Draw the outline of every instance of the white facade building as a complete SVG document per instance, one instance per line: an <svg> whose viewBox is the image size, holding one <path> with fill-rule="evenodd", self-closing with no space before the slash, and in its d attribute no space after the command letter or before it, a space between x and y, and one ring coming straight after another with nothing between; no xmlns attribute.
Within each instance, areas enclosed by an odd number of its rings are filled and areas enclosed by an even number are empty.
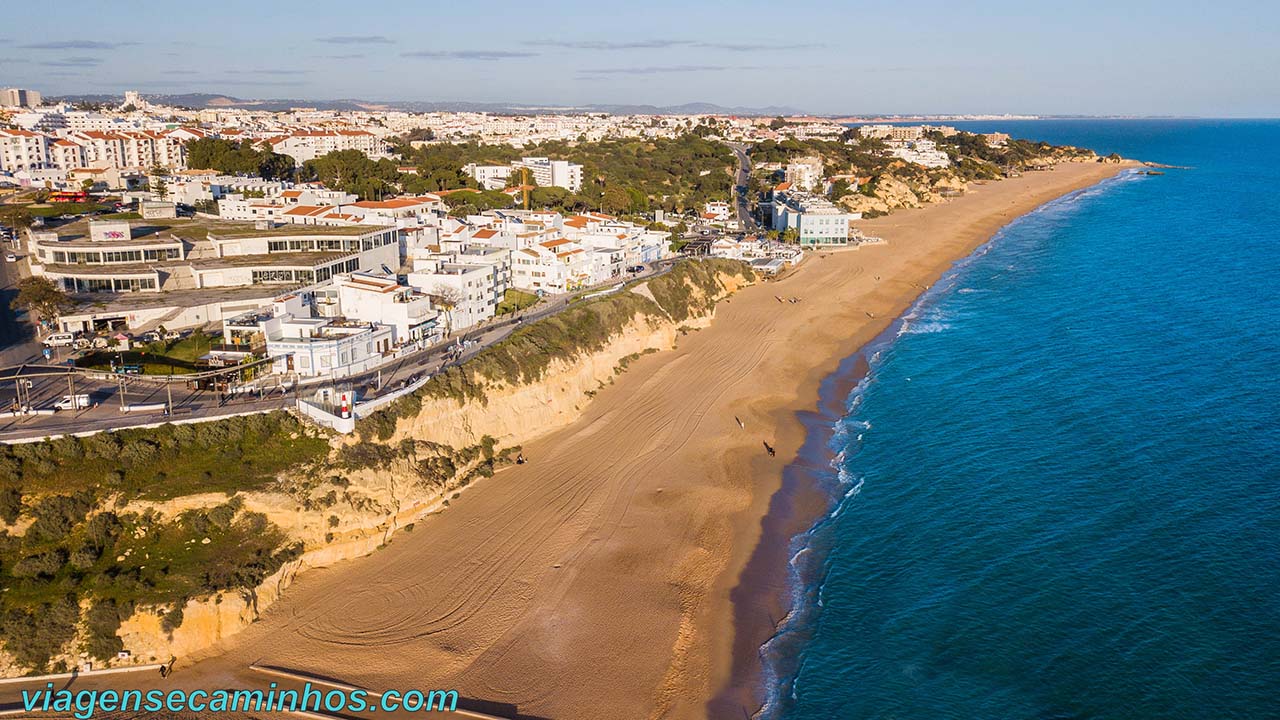
<svg viewBox="0 0 1280 720"><path fill-rule="evenodd" d="M25 130L0 129L0 171L13 172L22 170L43 168L49 164L48 138L41 134Z"/></svg>
<svg viewBox="0 0 1280 720"><path fill-rule="evenodd" d="M541 187L560 187L577 193L582 187L582 165L562 160L553 160L543 157L526 157L512 164L514 171L518 173L521 168L527 168L535 184Z"/></svg>
<svg viewBox="0 0 1280 720"><path fill-rule="evenodd" d="M861 213L849 213L821 196L787 190L774 190L772 204L772 229L782 232L790 229L796 232L800 246L806 247L847 245L851 234L850 222L861 218Z"/></svg>
<svg viewBox="0 0 1280 720"><path fill-rule="evenodd" d="M485 264L469 264L450 262L438 259L415 260L415 270L408 275L407 282L432 297L444 320L445 330L450 333L467 329L494 317L500 297L496 289L498 285L495 265Z"/></svg>

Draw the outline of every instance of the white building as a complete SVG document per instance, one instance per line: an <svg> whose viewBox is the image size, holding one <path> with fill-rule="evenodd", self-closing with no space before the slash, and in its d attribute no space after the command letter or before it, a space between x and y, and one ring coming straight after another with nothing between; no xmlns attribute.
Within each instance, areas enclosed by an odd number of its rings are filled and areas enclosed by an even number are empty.
<svg viewBox="0 0 1280 720"><path fill-rule="evenodd" d="M26 130L0 129L0 171L12 172L36 168L43 168L49 163L48 138L41 134Z"/></svg>
<svg viewBox="0 0 1280 720"><path fill-rule="evenodd" d="M513 171L513 167L506 165L479 165L475 163L469 163L463 167L463 172L476 180L483 189L490 190L500 190L504 188Z"/></svg>
<svg viewBox="0 0 1280 720"><path fill-rule="evenodd" d="M773 192L772 209L772 228L777 231L794 230L797 234L799 246L806 247L847 245L851 234L851 222L861 218L861 213L848 213L822 196L789 190L785 183Z"/></svg>
<svg viewBox="0 0 1280 720"><path fill-rule="evenodd" d="M512 164L513 171L518 172L523 168L527 168L535 184L541 187L560 187L577 193L582 187L582 165L562 160L553 160L543 157L526 157Z"/></svg>
<svg viewBox="0 0 1280 720"><path fill-rule="evenodd" d="M823 162L821 158L815 157L807 157L794 160L787 164L784 171L785 181L791 183L795 188L805 191L813 191L819 187L823 178Z"/></svg>
<svg viewBox="0 0 1280 720"><path fill-rule="evenodd" d="M390 147L384 140L365 130L300 130L289 134L272 138L267 141L275 152L292 157L298 165L333 152L347 150L356 150L374 160L390 157Z"/></svg>
<svg viewBox="0 0 1280 720"><path fill-rule="evenodd" d="M516 287L543 294L559 294L581 289L592 284L593 261L585 248L567 239L561 239L532 244L513 252L512 268L513 282Z"/></svg>
<svg viewBox="0 0 1280 720"><path fill-rule="evenodd" d="M330 283L311 288L316 314L327 317L341 317L392 326L395 346L435 340L439 314L430 297L414 287L399 284L394 276L374 273L358 272L334 277Z"/></svg>
<svg viewBox="0 0 1280 720"><path fill-rule="evenodd" d="M495 265L481 263L471 264L449 262L441 259L429 258L414 261L414 272L409 273L407 280L409 284L432 297L435 304L440 310L444 319L445 331L449 333L467 329L493 317L501 297L497 291L498 283Z"/></svg>
<svg viewBox="0 0 1280 720"><path fill-rule="evenodd" d="M894 148L889 151L890 155L911 163L932 168L948 167L952 162L946 152L938 149L935 142L925 139L919 139L908 143L903 147Z"/></svg>

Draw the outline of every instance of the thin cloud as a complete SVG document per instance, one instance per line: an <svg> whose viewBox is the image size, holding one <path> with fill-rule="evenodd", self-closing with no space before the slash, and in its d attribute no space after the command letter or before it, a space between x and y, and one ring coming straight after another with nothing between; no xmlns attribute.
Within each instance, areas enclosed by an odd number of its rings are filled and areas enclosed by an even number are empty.
<svg viewBox="0 0 1280 720"><path fill-rule="evenodd" d="M580 50L609 51L640 49L664 49L680 47L721 50L736 52L769 51L793 49L795 45L760 42L718 42L663 38L658 39L624 40L585 40L579 41L567 40L543 40L525 41L526 45L551 47ZM806 48L823 47L807 44Z"/></svg>
<svg viewBox="0 0 1280 720"><path fill-rule="evenodd" d="M318 38L317 40L324 43L344 45L375 44L393 44L394 41L384 36L379 35L359 36L347 35L349 36L334 36Z"/></svg>
<svg viewBox="0 0 1280 720"><path fill-rule="evenodd" d="M85 68L90 67L94 67L102 63L102 59L94 57L68 57L60 60L44 61L39 64L49 67L64 67L68 68L77 67Z"/></svg>
<svg viewBox="0 0 1280 720"><path fill-rule="evenodd" d="M403 57L416 58L470 60L496 60L535 57L538 53L517 51L485 50L461 50L459 51L419 51L402 53Z"/></svg>
<svg viewBox="0 0 1280 720"><path fill-rule="evenodd" d="M323 55L315 56L321 59L343 60L362 59L368 56L358 53L356 54L343 54Z"/></svg>
<svg viewBox="0 0 1280 720"><path fill-rule="evenodd" d="M769 43L736 43L714 42L698 42L693 45L694 47L739 52L770 51L795 49L796 45ZM819 48L825 46L805 43L804 48Z"/></svg>
<svg viewBox="0 0 1280 720"><path fill-rule="evenodd" d="M569 41L553 40L525 41L525 45L553 47L568 49L591 50L662 49L692 44L686 40L657 39L649 40L617 41Z"/></svg>
<svg viewBox="0 0 1280 720"><path fill-rule="evenodd" d="M252 70L228 70L225 74L234 75L258 75L281 76L293 76L304 75L310 72L309 70L289 69L254 69Z"/></svg>
<svg viewBox="0 0 1280 720"><path fill-rule="evenodd" d="M67 50L71 49L90 50L106 50L140 44L136 42L113 42L82 40L69 40L67 41L54 41L22 45L21 48L43 50Z"/></svg>
<svg viewBox="0 0 1280 720"><path fill-rule="evenodd" d="M603 68L585 69L579 72L585 75L645 75L706 72L715 72L738 69L745 70L752 68L744 68L719 65L678 65L676 66L655 66L633 67Z"/></svg>
<svg viewBox="0 0 1280 720"><path fill-rule="evenodd" d="M224 79L216 80L201 80L196 82L202 85L224 85L247 86L280 87L301 86L310 84L308 82L299 80L270 81L264 80Z"/></svg>

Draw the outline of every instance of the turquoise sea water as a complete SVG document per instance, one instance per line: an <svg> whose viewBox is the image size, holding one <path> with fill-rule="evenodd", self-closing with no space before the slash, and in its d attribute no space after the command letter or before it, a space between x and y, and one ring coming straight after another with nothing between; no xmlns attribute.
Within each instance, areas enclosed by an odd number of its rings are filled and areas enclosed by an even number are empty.
<svg viewBox="0 0 1280 720"><path fill-rule="evenodd" d="M1128 175L1049 205L1011 225L931 291L872 353L871 370L834 434L833 511L796 542L796 607L764 652L772 695L765 716L797 720L813 718L1027 718L1280 718L1280 216L1280 121L1065 121L967 125L1189 167L1157 177Z"/></svg>

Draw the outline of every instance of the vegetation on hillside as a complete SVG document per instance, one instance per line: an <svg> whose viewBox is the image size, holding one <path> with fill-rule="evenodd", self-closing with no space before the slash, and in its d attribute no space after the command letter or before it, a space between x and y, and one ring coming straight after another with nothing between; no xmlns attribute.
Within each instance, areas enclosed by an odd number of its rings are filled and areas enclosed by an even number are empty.
<svg viewBox="0 0 1280 720"><path fill-rule="evenodd" d="M3 595L0 630L5 649L26 666L42 670L76 633L81 603L87 604L88 653L103 660L113 658L121 643L114 632L137 605L164 604L177 609L189 598L254 587L302 550L262 516L242 511L235 492L265 487L283 469L324 459L329 444L290 415L274 412L198 424L129 430L0 447L0 518L7 524L28 524L21 536L0 529L0 591ZM158 500L207 492L225 492L230 499L223 505L165 520L153 514L127 511L133 498ZM171 611L165 623L176 627L182 616Z"/></svg>
<svg viewBox="0 0 1280 720"><path fill-rule="evenodd" d="M276 153L249 140L238 142L214 138L202 138L190 141L186 145L188 166L197 169L211 169L223 173L235 175L256 175L268 179L285 179L293 176L295 163L291 157Z"/></svg>
<svg viewBox="0 0 1280 720"><path fill-rule="evenodd" d="M708 200L730 197L734 157L725 145L688 133L673 139L614 139L595 142L550 141L518 150L504 145L484 145L476 143L436 144L415 148L404 145L397 147L406 164L417 166L419 174L435 191L477 187L474 180L460 171L465 164L507 164L524 156L542 156L583 164L583 188L577 193L555 187L535 189L530 196L530 206L571 212L597 208L615 214L641 213L658 208L676 212L698 208ZM529 179L516 172L509 182L514 185Z"/></svg>

